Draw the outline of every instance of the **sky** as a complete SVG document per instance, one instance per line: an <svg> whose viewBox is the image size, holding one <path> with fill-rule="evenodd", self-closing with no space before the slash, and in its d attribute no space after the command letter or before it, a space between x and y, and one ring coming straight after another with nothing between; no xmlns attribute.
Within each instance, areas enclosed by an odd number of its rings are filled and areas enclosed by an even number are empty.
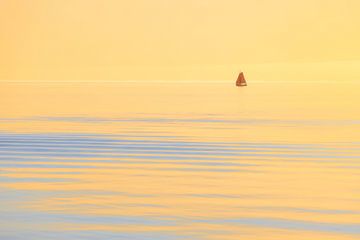
<svg viewBox="0 0 360 240"><path fill-rule="evenodd" d="M360 79L360 13L360 1L356 0L183 0L64 0L60 1L38 0L0 0L0 80L55 80L59 81L74 80L221 80L236 78L238 71L243 70L250 77L257 80L275 79L286 80L316 79L327 80Z"/></svg>

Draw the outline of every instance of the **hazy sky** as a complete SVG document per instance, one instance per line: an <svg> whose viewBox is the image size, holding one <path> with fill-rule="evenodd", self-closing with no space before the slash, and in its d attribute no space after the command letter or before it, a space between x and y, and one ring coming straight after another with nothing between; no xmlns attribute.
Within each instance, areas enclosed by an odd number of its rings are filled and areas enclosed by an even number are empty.
<svg viewBox="0 0 360 240"><path fill-rule="evenodd" d="M211 71L212 78L221 79L229 76L229 71L248 67L253 73L261 71L261 66L281 63L288 64L315 62L360 61L360 1L356 0L171 0L46 0L0 0L0 79L68 79L130 79L134 78L165 79L195 79L202 75L206 78Z"/></svg>

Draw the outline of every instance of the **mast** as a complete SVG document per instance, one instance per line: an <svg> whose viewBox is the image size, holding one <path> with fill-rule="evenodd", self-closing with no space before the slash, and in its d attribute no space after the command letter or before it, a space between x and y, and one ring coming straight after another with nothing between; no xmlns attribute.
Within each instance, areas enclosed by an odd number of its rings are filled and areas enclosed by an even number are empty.
<svg viewBox="0 0 360 240"><path fill-rule="evenodd" d="M246 79L245 81L244 73L242 72L240 72L237 79L236 84L236 86L247 86Z"/></svg>

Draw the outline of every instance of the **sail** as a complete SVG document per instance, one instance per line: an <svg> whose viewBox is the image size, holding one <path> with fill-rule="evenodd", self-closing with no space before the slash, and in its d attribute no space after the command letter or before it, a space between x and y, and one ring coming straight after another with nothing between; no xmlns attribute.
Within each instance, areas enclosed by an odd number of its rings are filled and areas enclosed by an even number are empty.
<svg viewBox="0 0 360 240"><path fill-rule="evenodd" d="M242 72L240 72L236 82L236 86L247 86L246 79L245 81L244 73Z"/></svg>

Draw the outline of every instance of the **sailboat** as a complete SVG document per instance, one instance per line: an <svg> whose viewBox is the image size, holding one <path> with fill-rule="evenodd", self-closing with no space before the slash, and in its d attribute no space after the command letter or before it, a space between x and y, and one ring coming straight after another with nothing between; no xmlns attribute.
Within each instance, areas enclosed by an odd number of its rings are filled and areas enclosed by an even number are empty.
<svg viewBox="0 0 360 240"><path fill-rule="evenodd" d="M240 72L237 79L236 84L236 86L240 87L243 86L247 86L246 79L245 81L244 73L242 72Z"/></svg>

